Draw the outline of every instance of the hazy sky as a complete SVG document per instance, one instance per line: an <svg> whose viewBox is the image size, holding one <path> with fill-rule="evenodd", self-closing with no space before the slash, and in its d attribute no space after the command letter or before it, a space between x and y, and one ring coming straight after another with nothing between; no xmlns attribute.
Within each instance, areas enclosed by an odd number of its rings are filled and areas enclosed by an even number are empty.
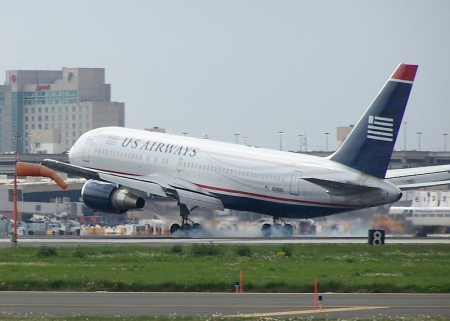
<svg viewBox="0 0 450 321"><path fill-rule="evenodd" d="M405 115L407 149L418 149L418 132L422 132L420 140L422 150L444 150L444 133L450 134L450 1L202 1L85 1L26 1L3 1L0 13L0 71L19 69L59 70L63 67L97 67L106 69L106 82L112 85L112 100L126 103L125 126L134 128L163 127L173 134L187 132L189 136L202 137L206 133L211 139L232 142L248 137L247 144L279 150L280 138L278 131L283 131L283 150L298 150L300 146L299 134L307 134L309 150L325 150L326 142L325 132L329 132L329 150L336 148L336 127L355 124L400 62L420 64ZM403 125L395 147L402 150L405 144ZM450 150L449 136L446 150Z"/></svg>

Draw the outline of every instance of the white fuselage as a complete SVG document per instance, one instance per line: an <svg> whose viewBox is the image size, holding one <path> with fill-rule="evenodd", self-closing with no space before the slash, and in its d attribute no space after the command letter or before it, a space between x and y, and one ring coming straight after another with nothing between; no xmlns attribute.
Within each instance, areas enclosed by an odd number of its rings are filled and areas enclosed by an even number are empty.
<svg viewBox="0 0 450 321"><path fill-rule="evenodd" d="M306 218L329 215L341 212L395 202L399 198L400 190L390 183L365 174L325 158L240 145L195 138L116 127L105 127L90 131L82 136L71 149L69 159L71 164L109 172L137 176L165 175L179 178L194 184L218 197L226 208L260 213L279 217ZM366 186L372 189L359 193L332 193L322 186L303 180L307 178L316 178L328 181Z"/></svg>

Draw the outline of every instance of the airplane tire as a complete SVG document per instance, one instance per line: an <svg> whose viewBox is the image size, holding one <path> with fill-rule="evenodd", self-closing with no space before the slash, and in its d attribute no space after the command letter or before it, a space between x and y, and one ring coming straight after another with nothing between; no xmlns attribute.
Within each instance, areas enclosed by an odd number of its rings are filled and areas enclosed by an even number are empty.
<svg viewBox="0 0 450 321"><path fill-rule="evenodd" d="M262 236L266 238L270 237L272 232L271 229L272 231L272 226L270 224L266 223L264 224L263 224L261 229L262 235Z"/></svg>
<svg viewBox="0 0 450 321"><path fill-rule="evenodd" d="M283 236L284 234L283 226L281 224L277 223L272 226L272 235L278 237Z"/></svg>
<svg viewBox="0 0 450 321"><path fill-rule="evenodd" d="M184 224L182 224L180 229L183 231L188 231L192 229L190 228L192 228L190 224L186 223Z"/></svg>
<svg viewBox="0 0 450 321"><path fill-rule="evenodd" d="M283 227L283 232L284 236L289 237L291 237L293 234L293 226L290 224L285 224Z"/></svg>
<svg viewBox="0 0 450 321"><path fill-rule="evenodd" d="M194 223L190 229L190 233L189 231L190 237L197 237L202 231L202 226L198 223Z"/></svg>
<svg viewBox="0 0 450 321"><path fill-rule="evenodd" d="M174 234L176 231L180 230L180 225L178 224L172 224L170 228L170 234Z"/></svg>

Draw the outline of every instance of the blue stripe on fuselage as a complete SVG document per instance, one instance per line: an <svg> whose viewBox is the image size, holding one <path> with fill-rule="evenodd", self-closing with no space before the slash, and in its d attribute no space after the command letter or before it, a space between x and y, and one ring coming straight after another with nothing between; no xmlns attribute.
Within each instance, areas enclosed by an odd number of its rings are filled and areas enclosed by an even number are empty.
<svg viewBox="0 0 450 321"><path fill-rule="evenodd" d="M331 215L339 213L357 210L361 208L349 207L350 208L341 207L333 207L290 204L257 199L247 197L227 195L224 194L212 193L221 200L225 207L233 210L244 211L249 211L250 208L252 212L278 217L297 219L308 218L312 218Z"/></svg>

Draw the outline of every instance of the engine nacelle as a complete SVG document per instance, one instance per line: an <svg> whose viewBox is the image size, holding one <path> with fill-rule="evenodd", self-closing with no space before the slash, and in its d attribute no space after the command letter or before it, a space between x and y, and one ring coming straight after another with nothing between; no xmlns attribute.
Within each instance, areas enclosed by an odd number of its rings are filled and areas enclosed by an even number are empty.
<svg viewBox="0 0 450 321"><path fill-rule="evenodd" d="M95 211L118 214L121 214L129 210L139 208L143 208L145 204L145 200L141 197L137 196L125 189L117 188L114 184L93 180L89 180L83 187L81 193L82 198L85 205Z"/></svg>

